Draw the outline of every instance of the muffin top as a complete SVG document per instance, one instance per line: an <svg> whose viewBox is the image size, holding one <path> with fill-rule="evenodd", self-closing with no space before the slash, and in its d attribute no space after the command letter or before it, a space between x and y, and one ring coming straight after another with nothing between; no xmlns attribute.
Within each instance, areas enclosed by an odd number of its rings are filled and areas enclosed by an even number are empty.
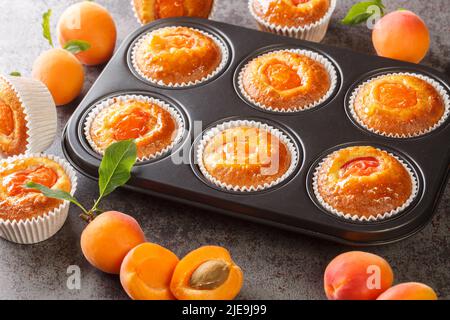
<svg viewBox="0 0 450 320"><path fill-rule="evenodd" d="M330 8L330 0L251 0L254 14L261 19L268 23L280 26L293 27L304 27L315 23L321 20L326 15Z"/></svg>
<svg viewBox="0 0 450 320"><path fill-rule="evenodd" d="M71 191L71 182L69 177L61 165L53 160L43 157L29 157L27 158L20 158L12 161L4 160L0 162L0 219L9 220L23 220L32 218L42 216L58 208L63 201L60 200L48 198L38 191L27 189L23 186L28 182L34 182L45 186L52 189L57 189L69 192Z"/></svg>
<svg viewBox="0 0 450 320"><path fill-rule="evenodd" d="M372 80L365 84L358 90L353 106L356 118L359 122L370 130L383 134L402 136L414 136L430 129L440 121L444 114L445 110L445 106L442 98L438 91L428 82L414 75L402 74L393 74L379 77Z"/></svg>
<svg viewBox="0 0 450 320"><path fill-rule="evenodd" d="M0 149L0 153L8 156L21 154L25 152L28 144L27 123L24 108L17 94L4 77L0 76Z"/></svg>
<svg viewBox="0 0 450 320"><path fill-rule="evenodd" d="M177 124L171 113L156 103L135 98L124 99L114 98L112 103L100 111L95 117L92 122L89 130L91 143L97 152L102 153L114 142L130 139L135 139L139 158L150 158L158 153L163 151L172 145L177 133Z"/></svg>
<svg viewBox="0 0 450 320"><path fill-rule="evenodd" d="M219 183L234 186L250 188L272 183L283 176L289 169L291 164L292 158L288 147L277 137L268 131L263 129L249 126L238 126L221 131L210 139L205 146L202 157L204 166L209 175L216 179Z"/></svg>
<svg viewBox="0 0 450 320"><path fill-rule="evenodd" d="M207 18L211 12L214 0L133 0L135 11L141 23L145 24L158 19L174 17L187 16L192 17Z"/></svg>
<svg viewBox="0 0 450 320"><path fill-rule="evenodd" d="M317 173L317 186L318 196L333 209L343 213L367 218L385 214L397 209L404 205L411 196L413 189L413 182L410 174L403 164L389 153L370 146L357 146L341 149L329 155L321 165Z"/></svg>
<svg viewBox="0 0 450 320"><path fill-rule="evenodd" d="M244 94L248 96L250 100L259 104L264 108L272 109L276 111L288 110L299 110L306 109L326 95L331 87L331 81L329 73L323 64L303 54L291 51L277 51L262 55L254 59L245 67L241 76L241 84L244 90Z"/></svg>
<svg viewBox="0 0 450 320"><path fill-rule="evenodd" d="M138 44L135 53L135 66L142 75L147 78L157 82L161 82L166 85L180 84L184 84L201 80L214 72L220 65L222 58L222 53L220 48L213 38L197 30L186 27L168 27L153 31L142 38Z"/></svg>

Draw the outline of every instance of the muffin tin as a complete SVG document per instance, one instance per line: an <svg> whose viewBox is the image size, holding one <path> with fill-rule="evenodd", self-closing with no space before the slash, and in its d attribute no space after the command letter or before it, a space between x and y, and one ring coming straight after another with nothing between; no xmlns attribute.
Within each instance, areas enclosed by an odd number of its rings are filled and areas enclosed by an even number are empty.
<svg viewBox="0 0 450 320"><path fill-rule="evenodd" d="M357 53L347 50L284 37L217 22L192 18L174 18L158 21L140 28L127 38L74 113L65 129L62 144L65 155L75 168L88 177L96 179L101 157L92 150L84 134L84 128L87 115L101 100L120 95L139 94L163 100L179 111L184 118L186 132L173 151L151 160L139 162L133 170L132 178L126 187L141 192L193 205L213 211L351 245L378 245L398 241L412 235L424 227L434 214L439 199L446 185L450 160L450 128L448 119L437 129L420 137L401 139L380 136L366 130L353 121L347 107L351 94L356 86L370 77L385 73L402 72L411 72L425 75L437 81L450 95L449 80L442 74L428 67ZM338 217L325 210L315 198L312 183L312 177L315 169L322 159L335 150L350 145L371 145L388 151L405 162L417 178L418 187L416 199L402 212L391 218L375 221L355 221ZM205 179L194 160L196 147L204 131L230 120L253 120L267 124L280 130L290 138L298 150L299 160L295 171L279 185L260 191L238 192L217 187ZM265 110L255 107L238 91L238 77L242 66L250 59L262 53L286 48L303 49L317 52L330 60L338 72L337 86L329 98L320 105L304 111L283 113ZM221 72L204 83L182 88L167 88L152 84L139 77L132 69L130 57L133 45L142 34L165 26L186 26L206 31L224 41L229 51L228 62Z"/></svg>

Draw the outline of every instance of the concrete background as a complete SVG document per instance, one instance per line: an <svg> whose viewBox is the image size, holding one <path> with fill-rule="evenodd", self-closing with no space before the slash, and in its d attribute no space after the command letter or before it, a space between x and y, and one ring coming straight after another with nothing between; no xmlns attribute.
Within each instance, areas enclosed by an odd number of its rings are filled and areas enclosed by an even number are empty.
<svg viewBox="0 0 450 320"><path fill-rule="evenodd" d="M114 209L131 214L140 222L149 240L168 247L181 257L191 250L206 244L215 244L227 247L231 252L235 261L244 269L245 283L239 299L324 299L322 276L327 263L336 255L352 248L254 224L120 189L104 202L105 209ZM48 241L33 246L22 246L0 240L0 299L127 299L117 277L104 274L91 267L82 256L79 244L79 238L84 225L78 217L78 209L72 206L69 219L61 231ZM433 220L423 231L411 238L395 244L366 250L384 256L391 264L395 273L395 282L414 281L424 282L435 288L441 298L450 298L450 274L449 270L450 190L448 186ZM6 74L17 70L26 76L30 74L33 61L48 45L41 35L41 15L49 8L53 8L52 29L54 33L58 17L66 7L77 1L41 0L0 0L0 73ZM418 0L400 1L385 1L389 9L408 8L421 15L428 25L432 35L431 51L423 63L450 74L450 25L448 1L442 0L422 1ZM340 25L339 21L355 1L340 0L324 43L349 48L360 52L373 53L370 37L370 31L363 26L351 28ZM118 44L129 33L138 27L128 0L98 0L97 2L107 7L114 16L118 29ZM214 19L247 27L257 28L247 10L246 0L219 0L220 4ZM97 194L96 183L80 176L77 197L84 203L89 203ZM82 279L81 290L69 291L66 286L67 275L66 270L69 265L78 265L81 269ZM59 131L63 127L80 100L58 109ZM88 90L102 69L96 68L86 68L87 77L84 92ZM62 156L58 138L48 152Z"/></svg>

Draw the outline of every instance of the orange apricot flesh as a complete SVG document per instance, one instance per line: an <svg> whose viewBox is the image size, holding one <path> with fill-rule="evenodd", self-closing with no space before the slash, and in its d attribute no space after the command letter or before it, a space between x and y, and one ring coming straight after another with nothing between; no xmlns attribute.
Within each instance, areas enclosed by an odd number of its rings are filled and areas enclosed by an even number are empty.
<svg viewBox="0 0 450 320"><path fill-rule="evenodd" d="M88 50L75 54L79 61L86 65L97 65L107 62L112 56L115 48L117 33L115 23L109 12L102 6L93 2L85 1L74 4L66 9L60 18L57 26L59 43L63 46L68 42L72 40L80 40L87 41L91 46Z"/></svg>
<svg viewBox="0 0 450 320"><path fill-rule="evenodd" d="M129 251L138 245L145 242L145 236L137 221L129 215L114 211L102 213L91 222L87 226L82 233L81 238L81 249L86 259L96 268L104 272L112 274L119 274L121 265L125 257Z"/></svg>
<svg viewBox="0 0 450 320"><path fill-rule="evenodd" d="M150 243L143 243L131 250L127 255L123 261L120 272L120 280L124 289L131 299L136 300L171 300L175 299L170 290L170 284L174 270L179 261L176 255L171 251L156 244Z"/></svg>
<svg viewBox="0 0 450 320"><path fill-rule="evenodd" d="M46 85L52 95L56 105L59 106L67 104L71 102L81 94L84 82L84 72L83 67L73 54L63 49L51 49L42 53L34 62L32 70L32 77L40 81Z"/></svg>
<svg viewBox="0 0 450 320"><path fill-rule="evenodd" d="M437 300L437 296L433 289L425 284L414 282L409 282L396 285L390 288L380 295L376 300Z"/></svg>
<svg viewBox="0 0 450 320"><path fill-rule="evenodd" d="M372 40L378 55L384 57L415 63L419 63L424 58L428 51L430 46L430 38L429 31L424 21L411 11L403 10L399 10L388 14L379 20L375 25L372 35Z"/></svg>
<svg viewBox="0 0 450 320"><path fill-rule="evenodd" d="M242 271L233 261L228 251L224 248L216 246L204 246L189 253L180 261L175 269L170 286L172 292L177 299L182 300L233 300L239 293L243 284L243 275Z"/></svg>
<svg viewBox="0 0 450 320"><path fill-rule="evenodd" d="M339 255L330 262L325 271L324 278L324 287L326 295L329 300L374 300L392 285L393 281L393 272L386 260L376 255L369 253L357 251L353 251Z"/></svg>

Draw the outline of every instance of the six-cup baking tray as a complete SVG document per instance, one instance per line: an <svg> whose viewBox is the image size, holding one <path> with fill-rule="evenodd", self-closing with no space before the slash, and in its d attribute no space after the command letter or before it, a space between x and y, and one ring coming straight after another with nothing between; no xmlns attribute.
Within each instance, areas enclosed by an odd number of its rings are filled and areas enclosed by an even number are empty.
<svg viewBox="0 0 450 320"><path fill-rule="evenodd" d="M65 155L77 170L88 177L95 179L101 159L90 147L84 135L84 121L90 110L103 99L124 94L140 94L161 99L180 111L185 120L187 133L175 149L175 159L169 154L158 159L137 164L133 171L132 178L126 187L144 193L171 199L237 217L351 245L377 245L395 242L410 236L423 228L433 215L440 197L446 185L450 161L450 127L448 121L436 130L421 137L405 139L387 138L368 132L353 121L347 110L347 102L352 91L358 84L375 75L396 72L413 72L428 76L436 80L449 92L448 79L442 74L428 67L361 54L338 48L274 35L218 22L191 18L173 18L158 21L140 28L129 36L124 42L72 116L64 131L62 144ZM359 222L343 219L329 213L318 204L312 189L312 174L319 161L332 151L347 145L372 145L388 151L404 160L418 178L419 187L417 199L403 212L385 220L372 222ZM283 131L296 145L300 154L299 165L289 179L271 189L259 192L239 193L221 190L204 179L198 167L193 161L196 143L202 135L197 122L202 121L202 131L230 119L255 120L269 124ZM284 48L295 48L316 51L331 60L338 71L338 85L330 98L321 105L307 111L292 113L274 113L255 108L244 99L237 88L237 78L240 68L251 58L267 51ZM193 87L172 89L150 84L142 79L132 71L130 57L132 44L143 34L151 30L168 26L187 26L203 30L223 40L228 47L230 56L225 69L211 80Z"/></svg>

